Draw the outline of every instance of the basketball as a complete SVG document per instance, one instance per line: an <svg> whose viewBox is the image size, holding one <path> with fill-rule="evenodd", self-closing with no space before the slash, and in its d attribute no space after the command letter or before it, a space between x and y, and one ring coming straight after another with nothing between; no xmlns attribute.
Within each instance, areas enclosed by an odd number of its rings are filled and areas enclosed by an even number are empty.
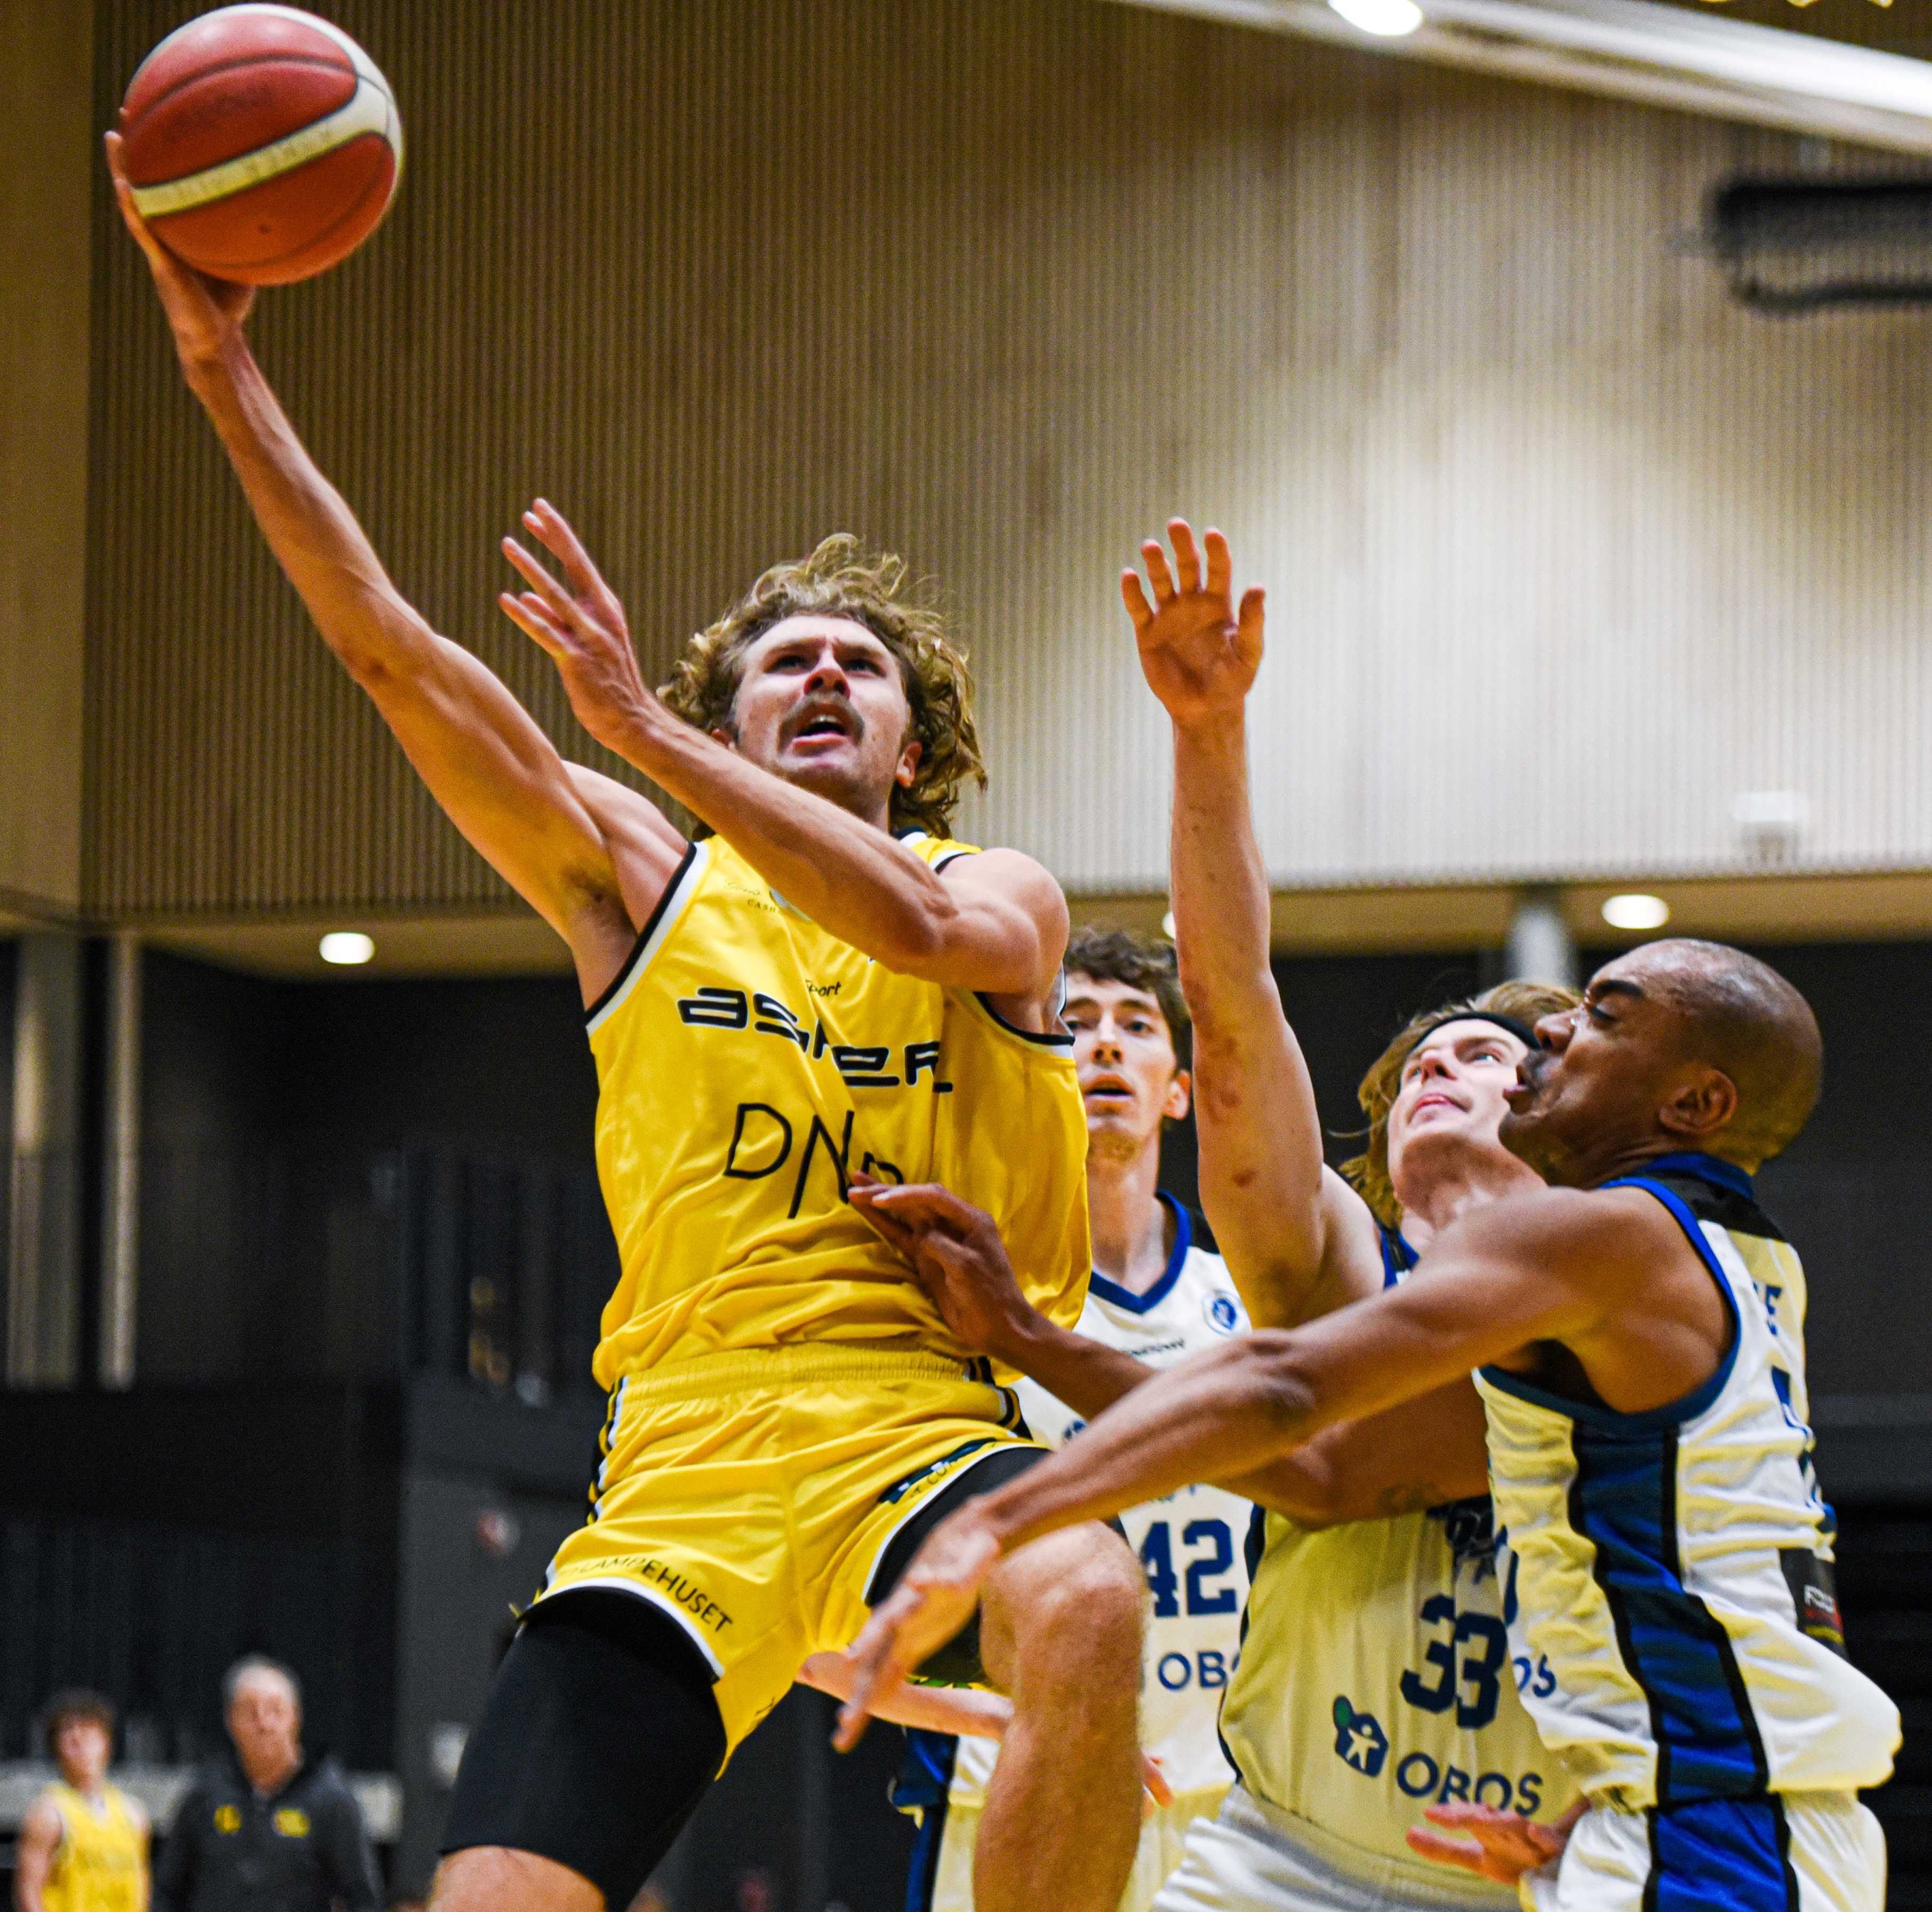
<svg viewBox="0 0 1932 1912"><path fill-rule="evenodd" d="M188 23L159 44L136 71L119 113L123 162L138 210L170 251L212 277L259 285L296 282L321 272L347 256L375 229L388 207L400 172L401 130L388 84L356 42L328 22L289 6L250 3L222 8Z"/></svg>

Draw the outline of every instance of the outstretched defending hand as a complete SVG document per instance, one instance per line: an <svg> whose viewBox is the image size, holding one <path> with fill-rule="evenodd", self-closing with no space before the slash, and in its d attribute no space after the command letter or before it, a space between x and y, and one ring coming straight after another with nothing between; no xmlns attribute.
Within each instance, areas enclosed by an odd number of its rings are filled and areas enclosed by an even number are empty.
<svg viewBox="0 0 1932 1912"><path fill-rule="evenodd" d="M959 1631L974 1611L983 1584L1000 1557L1000 1544L970 1501L932 1530L890 1596L874 1610L865 1628L843 1656L850 1673L850 1695L841 1709L833 1745L841 1751L849 1751L862 1735L868 1718L902 1685L910 1673Z"/></svg>
<svg viewBox="0 0 1932 1912"><path fill-rule="evenodd" d="M523 525L561 563L568 587L512 536L502 540L502 553L532 587L523 593L500 593L499 606L555 662L578 719L592 737L613 749L634 733L635 722L657 701L643 683L622 605L599 572L571 527L554 506L540 497L523 515Z"/></svg>
<svg viewBox="0 0 1932 1912"><path fill-rule="evenodd" d="M1178 518L1168 525L1175 557L1172 573L1160 542L1150 539L1141 548L1154 597L1151 605L1138 574L1130 568L1122 574L1123 600L1133 623L1144 677L1176 725L1185 727L1219 716L1239 716L1262 659L1265 593L1252 586L1241 596L1238 612L1232 596L1232 559L1226 538L1216 529L1205 532L1205 580L1190 527Z"/></svg>
<svg viewBox="0 0 1932 1912"><path fill-rule="evenodd" d="M122 218L146 256L172 331L184 370L190 376L218 359L230 341L239 334L254 299L254 287L210 278L183 263L156 238L135 207L132 189L122 167L121 136L110 131L104 140L107 161Z"/></svg>
<svg viewBox="0 0 1932 1912"><path fill-rule="evenodd" d="M852 1205L886 1242L903 1256L952 1332L974 1353L1004 1358L1025 1316L1033 1313L1022 1291L992 1217L939 1184L891 1185L856 1177L850 1193Z"/></svg>
<svg viewBox="0 0 1932 1912"><path fill-rule="evenodd" d="M1582 1802L1555 1823L1545 1825L1482 1803L1456 1802L1428 1807L1425 1816L1436 1825L1474 1836L1475 1844L1413 1827L1406 1834L1407 1843L1420 1856L1467 1871L1490 1880L1515 1886L1523 1875L1560 1857L1583 1808Z"/></svg>

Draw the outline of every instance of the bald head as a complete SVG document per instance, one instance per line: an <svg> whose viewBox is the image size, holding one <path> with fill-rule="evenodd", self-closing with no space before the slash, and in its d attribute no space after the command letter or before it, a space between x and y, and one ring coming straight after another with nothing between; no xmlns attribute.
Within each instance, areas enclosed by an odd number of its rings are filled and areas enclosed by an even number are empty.
<svg viewBox="0 0 1932 1912"><path fill-rule="evenodd" d="M1538 1026L1544 1046L1526 1058L1500 1133L1504 1145L1554 1184L1593 1187L1660 1154L1690 1151L1717 1154L1750 1172L1784 1149L1802 1130L1819 1097L1822 1044L1810 1006L1786 980L1759 960L1726 945L1672 938L1644 945L1606 964L1592 978L1582 1009L1546 1017Z"/></svg>
<svg viewBox="0 0 1932 1912"><path fill-rule="evenodd" d="M1692 939L1672 938L1642 946L1615 966L1619 974L1631 974L1679 1012L1683 1055L1723 1072L1737 1090L1737 1109L1725 1130L1726 1152L1751 1167L1780 1153L1801 1132L1816 1103L1822 1085L1822 1044L1816 1018L1804 998L1788 980L1760 960L1731 947Z"/></svg>

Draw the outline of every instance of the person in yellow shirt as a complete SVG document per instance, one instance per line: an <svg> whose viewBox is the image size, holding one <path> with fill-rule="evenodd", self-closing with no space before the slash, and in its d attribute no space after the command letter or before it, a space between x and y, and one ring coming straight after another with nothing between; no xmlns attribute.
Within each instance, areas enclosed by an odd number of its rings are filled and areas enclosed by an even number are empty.
<svg viewBox="0 0 1932 1912"><path fill-rule="evenodd" d="M146 1912L149 1886L149 1823L142 1806L107 1781L115 1721L113 1706L98 1694L77 1690L56 1695L46 1712L46 1740L62 1775L38 1796L23 1820L16 1849L14 1912Z"/></svg>

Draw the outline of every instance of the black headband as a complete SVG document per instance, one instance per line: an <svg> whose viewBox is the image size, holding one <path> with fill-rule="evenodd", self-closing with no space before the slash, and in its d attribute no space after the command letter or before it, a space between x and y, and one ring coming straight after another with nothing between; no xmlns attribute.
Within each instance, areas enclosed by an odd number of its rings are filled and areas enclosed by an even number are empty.
<svg viewBox="0 0 1932 1912"><path fill-rule="evenodd" d="M1405 1059L1424 1041L1442 1028L1463 1021L1478 1021L1497 1026L1515 1036L1533 1052L1544 1046L1534 1028L1520 1019L1501 1013L1474 1009L1450 1010L1439 1016L1419 1031L1404 1053Z"/></svg>

